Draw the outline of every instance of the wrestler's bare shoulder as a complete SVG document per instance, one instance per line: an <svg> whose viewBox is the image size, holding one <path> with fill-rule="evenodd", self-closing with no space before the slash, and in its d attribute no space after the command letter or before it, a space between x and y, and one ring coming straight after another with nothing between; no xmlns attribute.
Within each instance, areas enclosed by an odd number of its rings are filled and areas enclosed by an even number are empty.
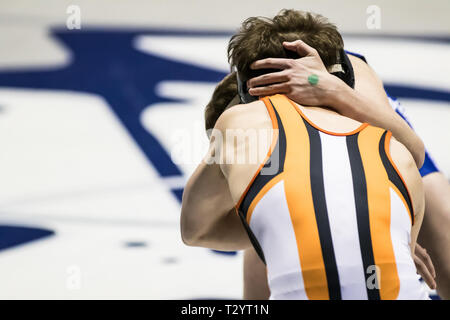
<svg viewBox="0 0 450 320"><path fill-rule="evenodd" d="M236 105L226 110L221 114L216 123L215 128L220 130L227 129L243 129L254 128L263 126L267 125L271 123L270 117L263 101L258 100L247 104L242 104Z"/></svg>

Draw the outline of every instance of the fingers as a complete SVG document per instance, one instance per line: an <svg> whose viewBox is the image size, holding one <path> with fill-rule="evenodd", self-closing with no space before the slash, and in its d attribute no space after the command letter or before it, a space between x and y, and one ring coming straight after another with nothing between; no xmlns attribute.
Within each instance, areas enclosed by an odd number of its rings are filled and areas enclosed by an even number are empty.
<svg viewBox="0 0 450 320"><path fill-rule="evenodd" d="M277 83L279 84L274 84L262 87L258 87L249 89L249 93L253 96L265 96L277 94L284 94L289 92L289 88L287 84L285 83Z"/></svg>
<svg viewBox="0 0 450 320"><path fill-rule="evenodd" d="M415 255L416 255L423 261L427 268L430 272L434 279L436 276L436 274L435 269L430 256L428 254L426 250L418 244L416 243L415 251Z"/></svg>
<svg viewBox="0 0 450 320"><path fill-rule="evenodd" d="M251 64L251 69L280 69L280 70L289 68L293 66L294 59L274 58L265 58L267 59L258 60Z"/></svg>
<svg viewBox="0 0 450 320"><path fill-rule="evenodd" d="M433 276L431 274L425 264L418 256L414 255L414 262L416 266L418 274L422 277L426 284L432 289L436 289L436 283Z"/></svg>
<svg viewBox="0 0 450 320"><path fill-rule="evenodd" d="M274 72L262 75L248 80L247 85L248 88L251 88L264 85L278 83L287 81L289 78L287 72L283 71L279 72Z"/></svg>
<svg viewBox="0 0 450 320"><path fill-rule="evenodd" d="M316 55L318 51L301 40L295 40L297 41L289 42L283 42L283 46L287 49L291 51L294 51L301 56Z"/></svg>

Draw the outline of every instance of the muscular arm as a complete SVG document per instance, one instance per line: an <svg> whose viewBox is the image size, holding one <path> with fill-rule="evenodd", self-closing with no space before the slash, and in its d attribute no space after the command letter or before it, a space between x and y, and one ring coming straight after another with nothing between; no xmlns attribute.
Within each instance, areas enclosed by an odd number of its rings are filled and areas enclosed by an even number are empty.
<svg viewBox="0 0 450 320"><path fill-rule="evenodd" d="M243 300L268 300L270 296L270 290L268 285L267 272L266 267L263 262L258 255L253 247L244 251L243 267L244 281L244 285Z"/></svg>
<svg viewBox="0 0 450 320"><path fill-rule="evenodd" d="M356 81L354 90L341 81L337 82L337 93L330 95L328 104L333 107L340 113L353 119L390 130L395 137L411 152L418 168L422 166L425 155L423 142L402 118L394 111L390 105L381 80L376 74L373 69L360 59L355 57L349 57L355 70L355 77Z"/></svg>
<svg viewBox="0 0 450 320"><path fill-rule="evenodd" d="M450 300L450 185L446 177L441 172L434 172L423 177L423 181L425 189L426 212L419 235L418 241L422 246L426 248L435 267L436 275L437 292L442 299Z"/></svg>
<svg viewBox="0 0 450 320"><path fill-rule="evenodd" d="M234 204L229 189L227 181L224 176L218 163L208 164L212 158L215 157L216 147L215 143L211 142L210 148L208 154L195 171L188 181L183 194L181 216L181 234L184 243L191 246L200 246L218 250L229 251L246 249L250 246L250 242L239 218L234 209Z"/></svg>

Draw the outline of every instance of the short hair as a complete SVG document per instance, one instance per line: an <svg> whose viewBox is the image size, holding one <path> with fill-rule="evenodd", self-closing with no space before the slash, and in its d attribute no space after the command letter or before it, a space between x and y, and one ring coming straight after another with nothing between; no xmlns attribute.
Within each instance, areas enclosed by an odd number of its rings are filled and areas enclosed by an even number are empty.
<svg viewBox="0 0 450 320"><path fill-rule="evenodd" d="M243 75L243 78L251 78L252 73L250 67L254 61L266 58L292 58L292 53L284 48L282 44L285 41L290 41L301 40L316 49L324 64L327 68L339 62L339 51L343 49L344 45L343 40L335 25L331 23L324 17L318 14L294 10L283 10L277 15L271 19L263 17L251 17L245 20L239 30L230 40L228 47L228 59L231 65L236 67L239 73Z"/></svg>
<svg viewBox="0 0 450 320"><path fill-rule="evenodd" d="M236 73L232 72L225 77L216 87L214 91L211 99L205 109L205 129L208 130L214 128L215 124L220 116L224 111L228 105L238 93Z"/></svg>

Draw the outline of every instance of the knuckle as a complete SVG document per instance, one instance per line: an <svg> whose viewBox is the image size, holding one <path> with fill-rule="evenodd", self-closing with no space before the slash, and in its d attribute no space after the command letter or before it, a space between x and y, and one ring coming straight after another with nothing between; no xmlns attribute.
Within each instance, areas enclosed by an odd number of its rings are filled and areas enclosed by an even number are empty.
<svg viewBox="0 0 450 320"><path fill-rule="evenodd" d="M293 77L293 73L290 71L289 71L284 74L284 78L289 81L292 80Z"/></svg>
<svg viewBox="0 0 450 320"><path fill-rule="evenodd" d="M292 89L291 82L287 82L283 85L283 89L287 92L286 93L290 94L292 93Z"/></svg>

